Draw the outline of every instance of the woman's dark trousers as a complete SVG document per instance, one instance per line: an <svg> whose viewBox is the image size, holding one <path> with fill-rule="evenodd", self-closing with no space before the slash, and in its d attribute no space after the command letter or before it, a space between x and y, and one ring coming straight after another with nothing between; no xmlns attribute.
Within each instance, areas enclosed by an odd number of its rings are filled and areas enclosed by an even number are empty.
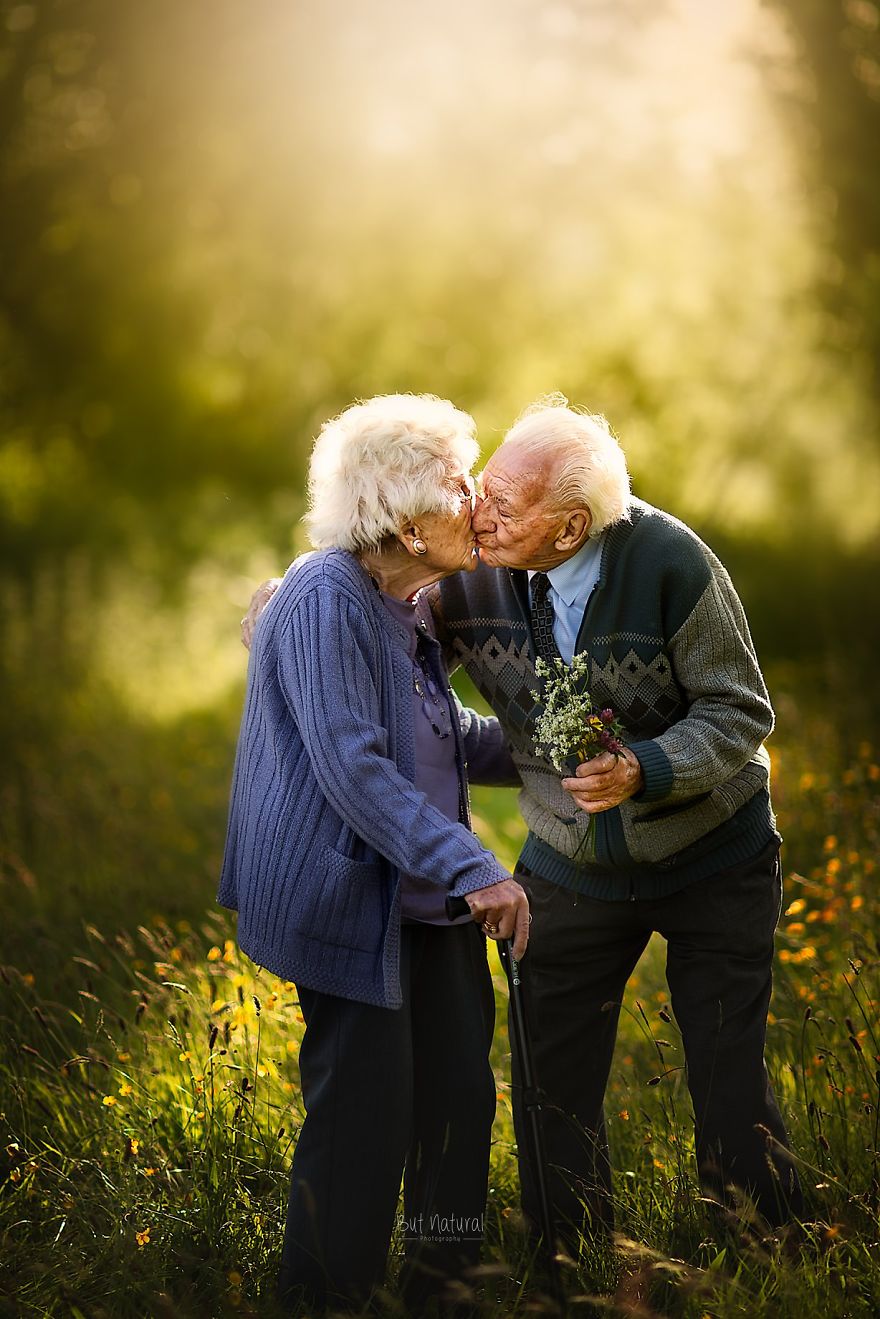
<svg viewBox="0 0 880 1319"><path fill-rule="evenodd" d="M404 925L401 932L401 974L404 1003L396 1011L299 988L299 999L307 1026L299 1057L306 1116L295 1150L279 1286L281 1300L316 1305L360 1305L383 1283L392 1229L400 1227L405 1257L400 1276L404 1297L412 1313L424 1311L431 1295L478 1263L486 1199L490 1140L495 1103L495 1084L488 1058L494 1023L494 1000L483 937L475 923L458 926ZM404 1165L404 1222L398 1222L398 1199Z"/></svg>
<svg viewBox="0 0 880 1319"><path fill-rule="evenodd" d="M800 1184L787 1152L786 1133L767 1077L764 1054L774 934L781 907L781 870L775 843L754 859L656 900L596 901L519 871L518 877L531 891L533 920L529 948L523 962L537 1080L545 1093L544 1128L550 1174L550 1192L563 1244L576 1254L580 1232L601 1232L613 1226L610 1170L603 1107L624 989L653 931L667 940L667 979L673 1011L681 1033L694 1114L698 1173L706 1194L727 1203L731 1184L745 1191L763 1217L773 1225L801 1212ZM524 1209L533 1222L538 1221L533 1175L527 1161L516 1061L514 1057L514 1105ZM670 1050L663 1052L668 1068L681 1060Z"/></svg>

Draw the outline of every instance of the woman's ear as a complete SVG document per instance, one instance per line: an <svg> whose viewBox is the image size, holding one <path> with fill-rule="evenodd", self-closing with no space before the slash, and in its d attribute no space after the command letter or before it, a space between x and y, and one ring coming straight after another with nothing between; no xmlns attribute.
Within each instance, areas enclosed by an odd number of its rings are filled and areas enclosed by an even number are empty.
<svg viewBox="0 0 880 1319"><path fill-rule="evenodd" d="M427 552L427 544L422 535L418 524L413 523L406 526L397 533L397 538L401 545L409 554L419 557Z"/></svg>

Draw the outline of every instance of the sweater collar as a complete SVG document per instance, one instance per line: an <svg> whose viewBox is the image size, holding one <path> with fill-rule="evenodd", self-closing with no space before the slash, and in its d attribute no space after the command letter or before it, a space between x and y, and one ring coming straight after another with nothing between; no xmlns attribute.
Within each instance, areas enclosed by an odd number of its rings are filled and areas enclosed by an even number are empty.
<svg viewBox="0 0 880 1319"><path fill-rule="evenodd" d="M359 559L349 551L333 548L326 552L345 572L357 594L361 596L366 607L371 610L378 624L400 642L404 649L409 650L412 640L412 631L386 607L376 583ZM430 587L419 592L414 605L415 616L419 633L430 637L430 612L429 599Z"/></svg>

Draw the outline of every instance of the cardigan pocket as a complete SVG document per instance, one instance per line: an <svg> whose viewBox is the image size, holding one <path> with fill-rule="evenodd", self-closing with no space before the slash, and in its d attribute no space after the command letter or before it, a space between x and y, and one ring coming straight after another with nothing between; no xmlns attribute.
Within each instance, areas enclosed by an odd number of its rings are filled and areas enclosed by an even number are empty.
<svg viewBox="0 0 880 1319"><path fill-rule="evenodd" d="M303 935L327 944L374 953L380 948L388 918L387 884L388 868L377 861L365 861L349 857L328 846L324 851L298 913L297 925Z"/></svg>
<svg viewBox="0 0 880 1319"><path fill-rule="evenodd" d="M708 791L667 806L661 805L654 809L650 809L645 814L633 815L632 822L634 826L640 826L646 824L650 824L682 814L693 807L706 801L710 798L712 792Z"/></svg>

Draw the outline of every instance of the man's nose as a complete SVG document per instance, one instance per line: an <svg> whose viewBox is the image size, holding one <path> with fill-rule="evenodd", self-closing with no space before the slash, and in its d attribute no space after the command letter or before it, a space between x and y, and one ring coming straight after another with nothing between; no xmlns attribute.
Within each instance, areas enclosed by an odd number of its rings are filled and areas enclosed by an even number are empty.
<svg viewBox="0 0 880 1319"><path fill-rule="evenodd" d="M489 502L478 494L475 497L471 521L472 527L474 531L489 530L492 528L492 520L488 513L488 508Z"/></svg>

